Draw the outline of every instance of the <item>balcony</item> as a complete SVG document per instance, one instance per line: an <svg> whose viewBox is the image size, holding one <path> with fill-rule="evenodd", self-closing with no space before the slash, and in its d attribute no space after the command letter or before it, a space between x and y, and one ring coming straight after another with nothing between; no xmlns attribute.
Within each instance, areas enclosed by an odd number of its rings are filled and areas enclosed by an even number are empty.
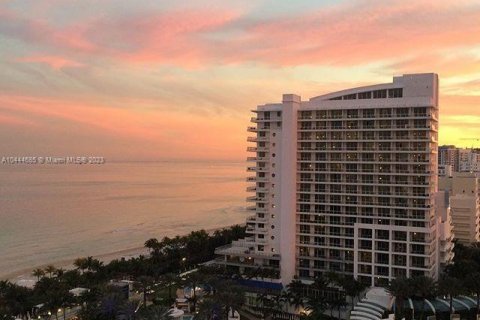
<svg viewBox="0 0 480 320"><path fill-rule="evenodd" d="M258 131L257 127L252 126L248 126L250 127L247 127L247 131L250 132L256 132Z"/></svg>
<svg viewBox="0 0 480 320"><path fill-rule="evenodd" d="M257 152L257 148L255 147L247 147L247 152Z"/></svg>

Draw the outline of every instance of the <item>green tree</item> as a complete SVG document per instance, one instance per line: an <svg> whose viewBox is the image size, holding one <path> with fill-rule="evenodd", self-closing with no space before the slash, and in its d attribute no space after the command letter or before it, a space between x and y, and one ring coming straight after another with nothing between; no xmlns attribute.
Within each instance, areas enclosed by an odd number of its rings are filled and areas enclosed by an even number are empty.
<svg viewBox="0 0 480 320"><path fill-rule="evenodd" d="M172 319L170 310L167 307L159 305L153 305L145 309L144 309L140 315L140 319L145 320L168 320Z"/></svg>
<svg viewBox="0 0 480 320"><path fill-rule="evenodd" d="M422 300L422 309L420 319L423 319L425 315L426 303L425 301L426 299L435 297L437 287L435 282L432 278L424 276L420 276L411 278L411 284L414 290L414 295Z"/></svg>
<svg viewBox="0 0 480 320"><path fill-rule="evenodd" d="M480 272L477 271L469 274L466 276L465 281L464 283L467 290L472 293L476 295L477 301L477 314L480 314Z"/></svg>
<svg viewBox="0 0 480 320"><path fill-rule="evenodd" d="M305 286L300 280L296 279L295 279L291 281L291 283L287 285L287 296L289 303L295 307L295 309L297 309L304 306L304 290Z"/></svg>
<svg viewBox="0 0 480 320"><path fill-rule="evenodd" d="M45 271L43 269L37 268L32 271L32 275L36 277L37 279L38 282L42 276L43 277L45 275Z"/></svg>
<svg viewBox="0 0 480 320"><path fill-rule="evenodd" d="M395 297L395 315L396 319L402 319L404 315L403 313L404 309L405 300L414 294L414 290L409 279L402 277L398 277L393 279L392 279L386 289L389 293L391 295Z"/></svg>
<svg viewBox="0 0 480 320"><path fill-rule="evenodd" d="M438 290L440 294L445 295L449 297L449 311L451 315L453 312L453 299L457 296L463 293L463 286L462 282L458 279L452 277L446 276L442 276L438 282Z"/></svg>
<svg viewBox="0 0 480 320"><path fill-rule="evenodd" d="M305 309L308 313L307 319L311 319L316 320L323 319L324 317L324 313L327 307L327 304L324 298L322 297L309 296L306 303L305 308Z"/></svg>
<svg viewBox="0 0 480 320"><path fill-rule="evenodd" d="M173 273L167 273L161 276L162 283L163 282L164 283L168 290L168 294L169 302L171 302L172 298L172 289L178 281L179 279L178 275Z"/></svg>
<svg viewBox="0 0 480 320"><path fill-rule="evenodd" d="M45 267L45 273L46 273L50 276L48 277L52 277L53 273L57 270L56 269L53 265L47 265L49 266Z"/></svg>
<svg viewBox="0 0 480 320"><path fill-rule="evenodd" d="M340 285L344 290L347 296L351 297L351 304L353 308L355 298L359 299L359 295L368 287L365 284L351 276L343 276L340 280Z"/></svg>
<svg viewBox="0 0 480 320"><path fill-rule="evenodd" d="M136 284L142 291L143 297L143 304L146 309L147 306L147 293L150 287L152 286L153 282L153 278L151 277L146 276L142 276L137 279Z"/></svg>
<svg viewBox="0 0 480 320"><path fill-rule="evenodd" d="M195 314L194 319L197 320L209 320L213 319L215 314L219 315L221 306L215 300L210 297L206 297L199 302L199 309L197 314Z"/></svg>
<svg viewBox="0 0 480 320"><path fill-rule="evenodd" d="M161 247L159 242L158 239L154 238L150 238L152 239L148 239L144 244L144 247L150 250L150 253L154 255L158 255L160 252L160 247Z"/></svg>
<svg viewBox="0 0 480 320"><path fill-rule="evenodd" d="M221 307L222 312L226 319L228 316L228 312L231 310L233 316L235 310L239 310L243 305L245 301L245 291L234 282L226 280L220 284L215 293L211 297L212 300Z"/></svg>

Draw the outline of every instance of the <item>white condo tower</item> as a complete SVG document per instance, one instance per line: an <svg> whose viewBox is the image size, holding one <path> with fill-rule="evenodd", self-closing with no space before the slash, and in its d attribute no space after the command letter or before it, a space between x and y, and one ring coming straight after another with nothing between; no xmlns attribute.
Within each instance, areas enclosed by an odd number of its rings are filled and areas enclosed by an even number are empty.
<svg viewBox="0 0 480 320"><path fill-rule="evenodd" d="M434 74L410 74L393 78L393 83L382 84L350 89L319 96L303 102L298 95L285 94L281 103L275 103L258 106L251 121L256 125L247 129L257 135L247 139L255 144L247 149L254 154L247 160L253 164L246 169L253 174L247 180L253 184L247 189L255 194L246 199L253 204L247 208L253 215L247 219L247 238L217 249L216 253L222 256L224 264L239 271L258 266L278 270L278 280L287 285L293 278L311 279L320 274L331 271L351 275L370 285L383 285L396 276L424 275L437 278L441 264L452 257L442 251L451 250L450 232L445 233L446 220L436 213L438 128L438 76Z"/></svg>

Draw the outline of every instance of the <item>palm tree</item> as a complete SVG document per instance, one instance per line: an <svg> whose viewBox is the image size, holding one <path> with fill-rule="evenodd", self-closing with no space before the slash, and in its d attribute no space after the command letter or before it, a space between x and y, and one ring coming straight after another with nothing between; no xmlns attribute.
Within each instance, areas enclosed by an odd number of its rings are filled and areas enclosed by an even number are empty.
<svg viewBox="0 0 480 320"><path fill-rule="evenodd" d="M51 276L52 278L53 273L57 270L56 269L53 265L48 265L45 269L45 273L48 273L50 278Z"/></svg>
<svg viewBox="0 0 480 320"><path fill-rule="evenodd" d="M166 286L168 289L168 294L169 300L172 300L172 288L176 283L178 280L178 275L177 275L173 273L167 273L161 276L162 281L166 284Z"/></svg>
<svg viewBox="0 0 480 320"><path fill-rule="evenodd" d="M411 279L411 283L414 290L414 295L422 300L422 310L420 319L424 318L425 309L426 305L425 300L431 298L435 296L436 288L436 283L432 278L424 276L418 276L420 277L415 277Z"/></svg>
<svg viewBox="0 0 480 320"><path fill-rule="evenodd" d="M453 298L459 295L463 292L463 287L461 281L455 278L447 276L443 276L439 281L438 283L438 287L439 293L444 295L448 295L449 299L449 311L451 315L453 312Z"/></svg>
<svg viewBox="0 0 480 320"><path fill-rule="evenodd" d="M155 238L150 238L152 239L148 239L144 244L144 247L150 250L151 253L155 254L155 255L159 253L160 246L160 242Z"/></svg>
<svg viewBox="0 0 480 320"><path fill-rule="evenodd" d="M266 319L272 312L274 308L274 301L270 295L265 292L264 292L257 294L256 299L257 305L260 304L261 312L262 310L263 319Z"/></svg>
<svg viewBox="0 0 480 320"><path fill-rule="evenodd" d="M347 296L351 297L351 301L352 309L354 304L354 299L358 297L367 287L365 284L351 276L343 276L340 280L339 282L341 286L344 290Z"/></svg>
<svg viewBox="0 0 480 320"><path fill-rule="evenodd" d="M465 281L465 285L468 290L476 295L477 301L477 314L480 314L480 272L476 271L478 272L471 273L466 276Z"/></svg>
<svg viewBox="0 0 480 320"><path fill-rule="evenodd" d="M142 276L137 279L137 283L140 287L143 293L143 304L146 309L147 306L147 294L148 288L152 285L153 281L154 280L150 277L146 276Z"/></svg>
<svg viewBox="0 0 480 320"><path fill-rule="evenodd" d="M338 312L338 319L340 320L341 318L341 308L346 306L347 304L345 296L342 294L338 293L333 299L331 299L329 305L330 303L331 310L336 309Z"/></svg>
<svg viewBox="0 0 480 320"><path fill-rule="evenodd" d="M78 258L76 259L75 259L74 263L73 263L75 267L79 270L83 272L84 271L87 269L87 259L85 258Z"/></svg>
<svg viewBox="0 0 480 320"><path fill-rule="evenodd" d="M141 319L146 320L167 320L172 319L171 314L171 312L167 307L159 305L153 305L146 309L140 317Z"/></svg>
<svg viewBox="0 0 480 320"><path fill-rule="evenodd" d="M215 293L208 298L213 300L213 302L220 306L223 311L225 318L228 318L228 313L230 309L232 312L232 316L234 315L234 311L239 309L244 304L245 300L245 293L242 287L239 287L235 282L226 280L219 284Z"/></svg>
<svg viewBox="0 0 480 320"><path fill-rule="evenodd" d="M327 305L323 297L317 297L309 296L307 300L305 309L309 312L308 317L308 319L315 319L313 320L321 319L323 318L323 314L325 311L327 307Z"/></svg>
<svg viewBox="0 0 480 320"><path fill-rule="evenodd" d="M402 277L398 277L391 280L389 284L386 289L390 295L395 297L395 319L402 319L403 315L403 311L405 300L410 297L413 293L411 282L409 279Z"/></svg>
<svg viewBox="0 0 480 320"><path fill-rule="evenodd" d="M304 306L303 292L305 287L305 286L300 280L296 279L293 279L291 283L287 285L287 296L289 303L295 307L295 309L297 309Z"/></svg>
<svg viewBox="0 0 480 320"><path fill-rule="evenodd" d="M234 317L234 313L236 309L240 309L243 305L245 301L245 295L244 291L240 288L237 287L236 289L232 288L232 290L228 291L223 291L222 293L218 294L218 298L222 301L223 301L226 318L228 318L228 312L230 309L232 313L232 317Z"/></svg>
<svg viewBox="0 0 480 320"><path fill-rule="evenodd" d="M193 302L193 309L195 313L197 300L196 288L205 278L203 274L202 273L197 271L198 272L192 272L187 275L186 283L191 287L193 291L193 295L190 297L192 302Z"/></svg>
<svg viewBox="0 0 480 320"><path fill-rule="evenodd" d="M220 305L213 299L209 297L210 298L206 298L199 302L199 308L198 312L194 317L195 320L209 320L213 319L216 314L217 316L221 314L220 309Z"/></svg>
<svg viewBox="0 0 480 320"><path fill-rule="evenodd" d="M43 269L37 268L33 270L32 273L33 276L37 277L37 281L39 281L41 277L43 277L45 275L45 271Z"/></svg>
<svg viewBox="0 0 480 320"><path fill-rule="evenodd" d="M64 275L65 273L65 269L61 268L57 268L54 272L54 273L56 277L60 277Z"/></svg>

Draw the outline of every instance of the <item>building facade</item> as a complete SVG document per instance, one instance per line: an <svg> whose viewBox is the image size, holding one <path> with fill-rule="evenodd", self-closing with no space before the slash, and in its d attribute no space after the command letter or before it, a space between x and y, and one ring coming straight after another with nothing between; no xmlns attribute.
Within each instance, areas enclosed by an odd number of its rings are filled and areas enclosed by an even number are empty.
<svg viewBox="0 0 480 320"><path fill-rule="evenodd" d="M294 94L284 94L282 102L258 106L252 121L255 125L247 129L255 135L247 139L254 144L247 149L253 153L248 159L251 164L247 170L253 174L247 180L253 184L247 189L254 194L246 200L253 203L248 208L253 214L247 221L247 238L216 250L224 264L241 272L247 268L258 266L277 269L281 283L289 283L293 278L308 279L330 271L352 275L370 285L386 284L393 277L423 275L437 277L442 262L452 256L441 252L451 249L448 219L443 219L436 212L438 141L438 78L436 74L415 74L395 77L392 83L349 89L312 98L306 102Z"/></svg>
<svg viewBox="0 0 480 320"><path fill-rule="evenodd" d="M439 165L444 166L442 165L451 166L453 170L454 171L459 171L459 148L458 148L453 145L442 145L444 146L439 146L438 151L438 159Z"/></svg>
<svg viewBox="0 0 480 320"><path fill-rule="evenodd" d="M454 173L450 176L443 176L439 177L439 188L447 193L453 226L455 231L455 238L461 243L467 245L480 241L480 179L478 173L462 172Z"/></svg>
<svg viewBox="0 0 480 320"><path fill-rule="evenodd" d="M438 160L440 166L451 166L454 172L480 172L480 150L472 148L458 148L452 145L439 146L439 153Z"/></svg>

